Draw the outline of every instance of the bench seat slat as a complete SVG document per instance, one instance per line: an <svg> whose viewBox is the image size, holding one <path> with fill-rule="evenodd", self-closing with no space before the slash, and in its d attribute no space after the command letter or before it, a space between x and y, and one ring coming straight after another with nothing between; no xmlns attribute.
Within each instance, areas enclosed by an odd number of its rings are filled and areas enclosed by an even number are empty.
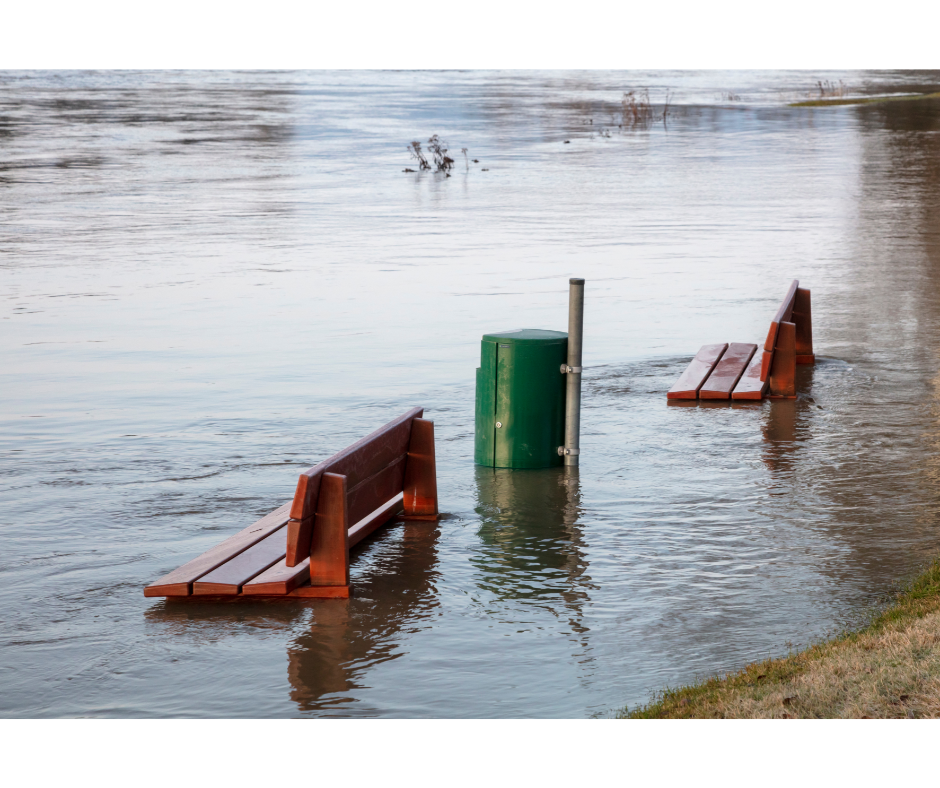
<svg viewBox="0 0 940 788"><path fill-rule="evenodd" d="M307 582L310 576L309 557L295 567L287 567L284 557L263 572L242 585L242 595L282 595L290 593L293 589Z"/></svg>
<svg viewBox="0 0 940 788"><path fill-rule="evenodd" d="M761 400L768 386L767 380L761 380L761 354L755 354L734 389L731 396L732 400Z"/></svg>
<svg viewBox="0 0 940 788"><path fill-rule="evenodd" d="M301 585L286 595L289 598L349 598L349 586L319 586Z"/></svg>
<svg viewBox="0 0 940 788"><path fill-rule="evenodd" d="M757 344L731 343L712 372L699 391L699 399L729 399L731 394L747 367L757 348Z"/></svg>
<svg viewBox="0 0 940 788"><path fill-rule="evenodd" d="M264 601L327 598L350 598L350 586L311 586L306 583L294 588L289 594L254 594L247 598L253 601ZM233 597L225 595L179 596L171 595L167 597L167 601L196 603L203 602L224 601ZM240 595L236 598L245 599L244 595Z"/></svg>
<svg viewBox="0 0 940 788"><path fill-rule="evenodd" d="M667 399L696 399L700 388L712 371L728 347L727 343L719 344L703 345L678 380L667 393Z"/></svg>
<svg viewBox="0 0 940 788"><path fill-rule="evenodd" d="M242 586L242 595L276 595L289 594L296 588L308 582L310 573L309 566L309 557L295 567L288 567L283 557L260 574L254 577ZM398 492L395 496L379 507L368 514L348 529L349 548L359 543L378 528L403 511L403 492Z"/></svg>
<svg viewBox="0 0 940 788"><path fill-rule="evenodd" d="M145 597L176 596L186 596L192 592L192 583L196 580L225 563L263 539L286 524L291 506L289 502L195 558L147 586L144 590Z"/></svg>
<svg viewBox="0 0 940 788"><path fill-rule="evenodd" d="M193 583L193 595L238 595L243 584L283 558L286 551L286 529L282 527L272 533L267 537Z"/></svg>

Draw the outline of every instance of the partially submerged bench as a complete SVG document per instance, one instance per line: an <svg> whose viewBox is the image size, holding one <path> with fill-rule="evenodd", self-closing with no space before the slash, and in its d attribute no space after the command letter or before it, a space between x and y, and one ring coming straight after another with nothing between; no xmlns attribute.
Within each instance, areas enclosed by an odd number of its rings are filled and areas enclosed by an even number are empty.
<svg viewBox="0 0 940 788"><path fill-rule="evenodd" d="M438 520L438 510L433 422L422 418L424 409L415 407L359 441L301 474L293 500L143 589L145 596L175 599L246 596L308 598L349 596L349 550L391 519Z"/></svg>
<svg viewBox="0 0 940 788"><path fill-rule="evenodd" d="M793 280L784 299L773 318L761 353L757 353L757 344L727 343L702 346L682 375L667 393L667 399L708 399L761 400L765 395L773 398L792 398L796 397L795 382L795 365L800 364L813 364L815 360L812 341L811 307L810 290L800 288L798 280Z"/></svg>

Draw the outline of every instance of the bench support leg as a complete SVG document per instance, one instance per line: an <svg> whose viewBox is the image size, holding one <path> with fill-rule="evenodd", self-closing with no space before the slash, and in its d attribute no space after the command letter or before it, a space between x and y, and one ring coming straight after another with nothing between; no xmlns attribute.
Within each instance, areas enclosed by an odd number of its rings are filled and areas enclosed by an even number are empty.
<svg viewBox="0 0 940 788"><path fill-rule="evenodd" d="M796 327L792 322L780 322L769 377L769 397L795 398L796 394L795 385L795 377L796 355L795 349Z"/></svg>
<svg viewBox="0 0 940 788"><path fill-rule="evenodd" d="M320 484L320 474L311 477L304 473L300 475L297 488L291 508L291 518L288 522L287 533L286 566L291 567L297 566L309 557L311 548L311 541Z"/></svg>
<svg viewBox="0 0 940 788"><path fill-rule="evenodd" d="M811 303L811 293L809 289L797 288L792 313L792 321L796 326L795 344L796 364L814 364L815 360L812 338Z"/></svg>
<svg viewBox="0 0 940 788"><path fill-rule="evenodd" d="M403 520L439 520L436 474L436 463L433 421L415 418L412 425L405 470L403 503L404 509Z"/></svg>
<svg viewBox="0 0 940 788"><path fill-rule="evenodd" d="M287 526L287 537L286 566L291 567L298 566L305 558L309 556L314 522L313 517L302 520L289 519Z"/></svg>
<svg viewBox="0 0 940 788"><path fill-rule="evenodd" d="M347 476L327 472L322 475L311 542L310 563L310 586L347 586L349 582L348 516L347 503Z"/></svg>

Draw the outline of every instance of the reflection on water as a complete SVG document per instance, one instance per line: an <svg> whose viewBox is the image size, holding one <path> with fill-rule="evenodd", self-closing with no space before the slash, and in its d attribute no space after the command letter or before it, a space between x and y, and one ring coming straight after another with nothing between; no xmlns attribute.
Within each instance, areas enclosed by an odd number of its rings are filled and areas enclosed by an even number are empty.
<svg viewBox="0 0 940 788"><path fill-rule="evenodd" d="M821 79L842 80L865 94L939 90L936 72L195 73L8 72L0 75L0 522L3 531L0 711L8 716L187 716L586 717L647 700L650 691L779 654L856 620L940 546L940 236L940 101L813 109L785 107ZM435 420L442 521L396 524L363 545L352 562L352 599L285 603L171 604L142 598L142 586L289 499L298 473L416 404ZM560 469L514 472L473 467L473 383L481 334L521 326L565 330L568 277L587 278L582 462L576 477ZM798 368L798 400L755 403L666 402L664 395L699 345L717 342L760 342L790 279L812 288L817 366ZM449 177L405 173L408 142L435 134L470 153ZM623 92L645 88L674 97L667 126L619 128Z"/></svg>
<svg viewBox="0 0 940 788"><path fill-rule="evenodd" d="M473 560L480 590L499 601L525 600L553 615L564 615L573 633L582 635L590 631L584 623L583 606L589 602L590 576L586 574L588 563L584 552L585 544L578 522L581 511L581 496L578 469L569 467L518 471L477 467L475 471L478 494L476 512L480 519L479 534L482 548ZM588 649L588 644L581 638L580 646Z"/></svg>
<svg viewBox="0 0 940 788"><path fill-rule="evenodd" d="M811 419L805 415L815 409L820 409L812 395L816 365L802 365L796 367L796 389L799 396L794 400L773 400L771 406L764 409L766 415L762 427L765 444L762 460L773 476L782 481L793 468L793 462L798 455L799 444L812 439Z"/></svg>
<svg viewBox="0 0 940 788"><path fill-rule="evenodd" d="M302 712L339 710L366 689L368 671L377 664L403 656L406 652L402 644L405 632L433 616L438 603L435 597L437 572L437 547L440 531L437 523L409 521L398 527L398 533L385 535L386 539L396 539L395 549L373 562L368 569L356 574L355 597L349 600L323 600L313 603L313 617L309 627L288 647L288 677L291 688L290 698Z"/></svg>
<svg viewBox="0 0 940 788"><path fill-rule="evenodd" d="M766 445L763 454L763 462L774 476L787 474L792 468L795 453L797 449L796 440L798 412L797 402L792 400L781 400L769 408L762 429Z"/></svg>
<svg viewBox="0 0 940 788"><path fill-rule="evenodd" d="M145 614L148 621L159 626L169 637L183 637L208 644L247 629L280 631L286 626L293 625L306 618L305 611L301 606L289 604L265 604L243 600L233 600L209 603L191 602L162 602L148 609Z"/></svg>

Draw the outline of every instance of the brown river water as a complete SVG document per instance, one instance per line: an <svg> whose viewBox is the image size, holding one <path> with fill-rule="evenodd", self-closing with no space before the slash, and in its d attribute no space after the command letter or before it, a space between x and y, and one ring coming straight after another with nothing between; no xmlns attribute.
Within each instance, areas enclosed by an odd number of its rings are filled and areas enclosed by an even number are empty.
<svg viewBox="0 0 940 788"><path fill-rule="evenodd" d="M788 108L823 79L868 94L940 91L940 74L889 72L428 72L246 73L0 72L0 714L7 717L607 717L663 688L781 654L858 622L940 548L940 410L940 100L819 108ZM177 604L142 597L142 587L291 498L298 473L416 404L436 423L441 522L393 524L353 554L351 600ZM565 330L569 276L587 279L581 470L497 471L473 466L474 377L482 334L522 327ZM668 406L664 395L701 343L759 341L793 277L812 290L816 366L799 368L797 401ZM452 177L408 172L407 143L436 133L448 141L457 161ZM667 122L624 124L621 95L647 87L659 112L669 90Z"/></svg>

